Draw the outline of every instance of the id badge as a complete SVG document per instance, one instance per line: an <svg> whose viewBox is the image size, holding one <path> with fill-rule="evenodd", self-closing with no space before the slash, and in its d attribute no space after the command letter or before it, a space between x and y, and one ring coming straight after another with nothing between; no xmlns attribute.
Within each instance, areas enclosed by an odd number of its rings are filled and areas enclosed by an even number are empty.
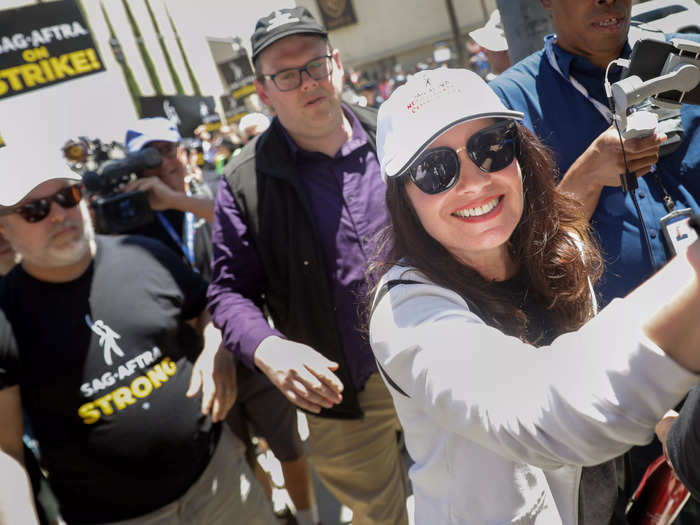
<svg viewBox="0 0 700 525"><path fill-rule="evenodd" d="M689 245L697 239L697 235L695 231L689 224L689 219L695 214L690 208L684 208L686 209L674 210L660 219L660 224L667 247L672 256L685 251Z"/></svg>

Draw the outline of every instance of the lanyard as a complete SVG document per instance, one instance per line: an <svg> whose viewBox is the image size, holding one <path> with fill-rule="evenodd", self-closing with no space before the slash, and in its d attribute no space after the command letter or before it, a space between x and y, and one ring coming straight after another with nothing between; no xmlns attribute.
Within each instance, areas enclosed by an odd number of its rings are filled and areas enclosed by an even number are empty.
<svg viewBox="0 0 700 525"><path fill-rule="evenodd" d="M195 269L194 248L194 215L190 212L185 212L185 241L184 243L171 224L165 216L160 212L156 212L156 215L161 224L173 240L178 244L187 260L192 268Z"/></svg>
<svg viewBox="0 0 700 525"><path fill-rule="evenodd" d="M593 105L606 120L608 124L612 124L613 118L611 111L608 107L590 96L586 88L571 75L567 79L564 75L560 68L555 55L553 47L556 40L556 35L548 35L545 39L545 52L550 66L563 78L567 81Z"/></svg>

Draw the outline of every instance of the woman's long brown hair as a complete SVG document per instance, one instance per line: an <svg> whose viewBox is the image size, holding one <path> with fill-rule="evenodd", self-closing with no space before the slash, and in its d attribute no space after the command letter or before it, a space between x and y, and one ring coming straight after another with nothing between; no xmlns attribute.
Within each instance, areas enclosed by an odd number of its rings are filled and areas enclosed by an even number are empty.
<svg viewBox="0 0 700 525"><path fill-rule="evenodd" d="M518 125L519 150L517 155L523 178L524 208L522 218L511 236L509 245L514 257L524 272L529 289L552 314L555 328L559 334L577 329L591 317L594 298L590 294L589 282L595 282L602 274L602 261L599 251L591 238L589 224L579 203L557 190L555 184L556 166L549 150L525 127ZM470 267L463 264L425 231L406 193L406 177L388 179L386 200L392 223L380 234L379 253L389 254L371 265L369 272L371 287L370 298L374 296L380 277L396 264L415 268L436 284L455 291L472 304L477 305L486 323L527 341L525 328L527 320L521 308Z"/></svg>

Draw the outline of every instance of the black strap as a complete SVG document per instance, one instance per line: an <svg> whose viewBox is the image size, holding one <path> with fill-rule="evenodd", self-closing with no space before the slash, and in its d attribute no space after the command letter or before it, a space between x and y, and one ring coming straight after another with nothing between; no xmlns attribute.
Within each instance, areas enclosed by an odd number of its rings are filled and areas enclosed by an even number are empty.
<svg viewBox="0 0 700 525"><path fill-rule="evenodd" d="M388 293L394 287L401 284L421 284L420 281L400 279L388 280L378 291L374 301L371 314L373 314L378 304ZM375 359L379 371L389 385L399 393L405 397L410 398L410 397L387 373L376 358Z"/></svg>
<svg viewBox="0 0 700 525"><path fill-rule="evenodd" d="M662 182L659 176L658 169L653 171L653 177L656 183L664 194L663 198L663 202L666 209L669 214L675 209L675 204L673 199Z"/></svg>

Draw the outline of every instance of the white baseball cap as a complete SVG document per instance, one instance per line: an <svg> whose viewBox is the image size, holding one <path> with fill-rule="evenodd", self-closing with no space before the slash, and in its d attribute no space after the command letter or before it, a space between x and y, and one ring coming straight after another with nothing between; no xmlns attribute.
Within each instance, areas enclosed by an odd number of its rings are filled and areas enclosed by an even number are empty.
<svg viewBox="0 0 700 525"><path fill-rule="evenodd" d="M81 180L80 176L71 170L64 157L61 145L57 144L50 146L34 140L29 136L20 137L2 134L6 145L0 148L0 207L11 207L18 204L35 188L41 184L50 180L61 179L73 182Z"/></svg>
<svg viewBox="0 0 700 525"><path fill-rule="evenodd" d="M491 14L486 24L482 27L471 31L469 35L479 46L493 52L500 52L508 50L508 43L504 31L503 25L501 21L500 11L496 9Z"/></svg>
<svg viewBox="0 0 700 525"><path fill-rule="evenodd" d="M125 142L126 147L129 153L140 151L146 145L151 142L160 141L175 143L179 143L182 138L175 124L163 117L152 117L138 120L126 133Z"/></svg>
<svg viewBox="0 0 700 525"><path fill-rule="evenodd" d="M249 113L242 117L242 118L239 122L239 129L244 131L249 127L256 126L258 134L264 131L269 127L270 123L270 119L265 115L261 113L257 112L252 112L254 113Z"/></svg>
<svg viewBox="0 0 700 525"><path fill-rule="evenodd" d="M378 114L377 151L383 177L392 177L402 174L419 155L423 153L435 139L456 125L466 121L484 118L502 118L522 120L523 113L507 109L495 93L480 76L470 70L442 68L420 72L409 77L406 83L394 91L386 102L381 105Z"/></svg>

